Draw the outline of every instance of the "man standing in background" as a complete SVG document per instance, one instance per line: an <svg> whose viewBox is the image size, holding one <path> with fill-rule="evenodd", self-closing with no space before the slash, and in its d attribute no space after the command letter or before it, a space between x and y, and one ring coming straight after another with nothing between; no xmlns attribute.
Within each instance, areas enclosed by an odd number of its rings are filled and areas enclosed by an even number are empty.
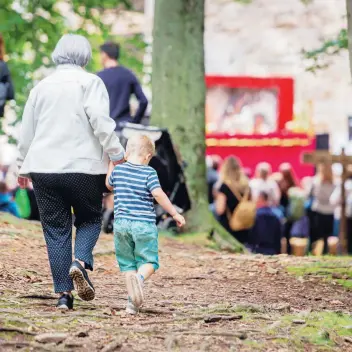
<svg viewBox="0 0 352 352"><path fill-rule="evenodd" d="M140 85L136 76L130 70L118 64L118 60L120 55L120 48L118 44L111 42L107 42L100 46L101 60L104 69L96 74L103 80L103 81L107 89L110 100L110 115L116 123L116 130L122 129L121 128L119 123L128 122L139 124L141 121L148 105L148 101ZM139 103L135 116L131 116L130 103L130 99L131 95L135 95Z"/></svg>

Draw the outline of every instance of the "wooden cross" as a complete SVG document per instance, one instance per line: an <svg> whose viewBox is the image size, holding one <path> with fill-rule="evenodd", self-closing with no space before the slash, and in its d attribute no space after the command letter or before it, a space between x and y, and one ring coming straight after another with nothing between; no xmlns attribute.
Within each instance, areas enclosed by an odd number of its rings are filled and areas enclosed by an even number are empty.
<svg viewBox="0 0 352 352"><path fill-rule="evenodd" d="M338 163L342 165L341 194L341 218L339 236L340 243L343 254L347 254L347 228L346 205L345 182L349 174L348 170L348 166L352 164L352 156L347 156L343 147L341 155L334 155L327 151L317 151L313 152L303 153L303 163L318 165L321 164L329 164Z"/></svg>

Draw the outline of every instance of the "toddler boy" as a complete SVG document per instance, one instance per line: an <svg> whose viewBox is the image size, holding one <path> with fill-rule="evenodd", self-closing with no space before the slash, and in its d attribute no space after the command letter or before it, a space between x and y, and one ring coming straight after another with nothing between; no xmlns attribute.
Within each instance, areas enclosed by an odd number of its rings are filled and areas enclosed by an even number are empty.
<svg viewBox="0 0 352 352"><path fill-rule="evenodd" d="M128 294L128 300L126 312L130 314L137 314L144 300L143 291L143 283L159 268L158 251L158 234L153 199L157 201L173 218L180 227L185 225L185 219L177 211L161 188L156 171L148 165L155 152L155 146L153 141L145 135L135 135L129 139L126 148L126 163L115 166L111 163L106 180L107 188L114 191L114 235L116 254L120 270L126 274L126 282Z"/></svg>

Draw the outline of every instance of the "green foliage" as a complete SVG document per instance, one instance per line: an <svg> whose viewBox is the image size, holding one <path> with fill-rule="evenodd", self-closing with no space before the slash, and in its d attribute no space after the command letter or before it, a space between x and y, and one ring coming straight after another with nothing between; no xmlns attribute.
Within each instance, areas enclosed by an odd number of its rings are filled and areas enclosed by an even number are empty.
<svg viewBox="0 0 352 352"><path fill-rule="evenodd" d="M348 49L348 36L347 29L341 29L337 35L335 39L325 40L319 48L309 51L303 51L303 56L304 54L305 59L309 60L309 65L307 69L309 71L314 72L319 69L323 69L329 66L329 59L333 56L339 54L343 50Z"/></svg>
<svg viewBox="0 0 352 352"><path fill-rule="evenodd" d="M312 275L321 277L324 281L334 281L338 283L348 289L352 289L352 279L351 258L349 257L336 259L324 258L326 260L319 261L308 265L289 267L287 268L288 272L293 274L297 276L302 276L304 277Z"/></svg>
<svg viewBox="0 0 352 352"><path fill-rule="evenodd" d="M248 4L252 3L253 0L233 0L236 2L244 4Z"/></svg>
<svg viewBox="0 0 352 352"><path fill-rule="evenodd" d="M38 78L38 69L52 65L50 56L59 38L65 33L75 33L85 35L91 41L93 49L93 60L87 69L94 72L100 69L98 54L98 47L104 40L111 39L119 41L122 45L122 55L121 62L141 74L142 70L142 59L135 53L144 48L141 36L137 35L130 38L110 38L109 33L109 26L104 25L101 20L101 16L104 10L118 8L116 7L130 8L129 0L88 0L84 1L78 0L70 1L73 13L80 18L80 28L73 32L70 27L69 19L63 16L59 9L57 0L2 0L0 10L0 31L3 35L8 56L8 62L14 83L16 96L16 112L19 120L22 114L23 108L29 92ZM94 25L97 30L94 34L87 30L87 25Z"/></svg>
<svg viewBox="0 0 352 352"><path fill-rule="evenodd" d="M276 335L280 334L282 336L285 332L290 336L296 347L302 348L305 342L309 342L315 345L328 346L332 346L335 344L334 340L338 337L350 337L352 333L350 328L352 321L351 315L337 312L315 312L307 313L309 312L298 315L290 314L280 317L279 322L272 328L269 327L269 333ZM294 320L301 320L302 318L305 322L305 324L294 324Z"/></svg>

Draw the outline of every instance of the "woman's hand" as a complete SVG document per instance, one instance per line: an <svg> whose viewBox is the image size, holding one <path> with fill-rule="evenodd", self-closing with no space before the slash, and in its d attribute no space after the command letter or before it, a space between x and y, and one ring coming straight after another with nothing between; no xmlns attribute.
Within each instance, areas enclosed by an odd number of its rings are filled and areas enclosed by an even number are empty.
<svg viewBox="0 0 352 352"><path fill-rule="evenodd" d="M120 164L122 164L126 161L124 157L123 159L122 159L118 161L114 161L112 162L114 166L116 166Z"/></svg>
<svg viewBox="0 0 352 352"><path fill-rule="evenodd" d="M30 182L28 178L22 177L18 177L18 183L21 189L25 189L28 188Z"/></svg>

